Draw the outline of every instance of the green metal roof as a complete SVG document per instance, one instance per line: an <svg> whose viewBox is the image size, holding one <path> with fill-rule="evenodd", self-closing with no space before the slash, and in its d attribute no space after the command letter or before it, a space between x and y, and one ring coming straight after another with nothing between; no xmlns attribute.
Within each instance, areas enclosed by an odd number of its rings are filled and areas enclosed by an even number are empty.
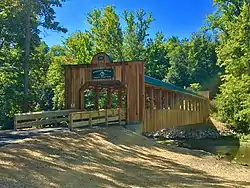
<svg viewBox="0 0 250 188"><path fill-rule="evenodd" d="M201 98L205 98L201 96L196 93L185 89L174 85L168 82L164 82L160 80L147 76L144 77L144 82L151 85L160 87L165 88L169 90L185 94Z"/></svg>

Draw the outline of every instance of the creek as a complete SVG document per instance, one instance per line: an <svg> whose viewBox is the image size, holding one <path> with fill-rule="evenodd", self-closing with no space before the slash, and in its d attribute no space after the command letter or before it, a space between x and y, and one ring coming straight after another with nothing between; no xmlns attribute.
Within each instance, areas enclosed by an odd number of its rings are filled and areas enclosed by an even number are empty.
<svg viewBox="0 0 250 188"><path fill-rule="evenodd" d="M223 138L215 139L207 139L195 140L191 139L185 140L178 140L177 142L178 146L187 148L192 149L194 149L203 150L214 154L221 158L228 160L232 162L250 166L250 142L241 142L237 139L229 137L221 137Z"/></svg>

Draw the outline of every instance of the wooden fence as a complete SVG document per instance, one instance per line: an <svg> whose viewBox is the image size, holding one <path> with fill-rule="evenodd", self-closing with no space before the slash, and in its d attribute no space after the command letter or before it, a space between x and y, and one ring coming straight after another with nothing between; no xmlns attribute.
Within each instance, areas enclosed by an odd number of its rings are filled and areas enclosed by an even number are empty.
<svg viewBox="0 0 250 188"><path fill-rule="evenodd" d="M35 112L25 113L15 114L14 119L14 129L16 130L22 128L28 128L34 126L40 126L54 124L58 124L64 121L68 122L68 117L70 113L80 111L76 109L70 109L68 110L49 111Z"/></svg>
<svg viewBox="0 0 250 188"><path fill-rule="evenodd" d="M143 132L149 132L158 130L166 128L170 128L176 126L194 124L205 123L209 114L205 111L190 111L171 109L172 110L164 109L145 109L144 119L143 126Z"/></svg>
<svg viewBox="0 0 250 188"><path fill-rule="evenodd" d="M102 124L107 125L117 123L121 124L125 122L126 120L126 109L120 108L116 109L104 109L97 111L83 111L69 114L69 130L73 130L75 128L87 126L98 125Z"/></svg>

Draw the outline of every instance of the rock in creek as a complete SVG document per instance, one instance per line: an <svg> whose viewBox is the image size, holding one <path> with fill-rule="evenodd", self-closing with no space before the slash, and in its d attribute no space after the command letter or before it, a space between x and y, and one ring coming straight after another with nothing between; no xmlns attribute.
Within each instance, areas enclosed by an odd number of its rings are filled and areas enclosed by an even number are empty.
<svg viewBox="0 0 250 188"><path fill-rule="evenodd" d="M216 138L220 137L220 134L216 129L212 128L206 128L202 127L202 128L197 127L195 128L190 128L192 129L182 126L184 127L178 127L168 128L157 131L143 133L143 135L150 138L167 139L177 140L180 139L199 139L212 138Z"/></svg>

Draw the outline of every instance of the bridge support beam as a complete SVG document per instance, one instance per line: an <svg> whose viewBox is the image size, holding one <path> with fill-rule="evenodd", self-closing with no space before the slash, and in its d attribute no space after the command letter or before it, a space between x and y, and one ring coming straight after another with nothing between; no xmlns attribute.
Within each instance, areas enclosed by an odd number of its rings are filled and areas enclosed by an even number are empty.
<svg viewBox="0 0 250 188"><path fill-rule="evenodd" d="M149 90L149 95L150 105L150 109L153 109L154 107L154 92L153 88L150 87Z"/></svg>
<svg viewBox="0 0 250 188"><path fill-rule="evenodd" d="M162 109L162 90L158 89L159 90L155 90L156 98L155 100L156 104L156 109Z"/></svg>
<svg viewBox="0 0 250 188"><path fill-rule="evenodd" d="M110 88L108 88L107 91L107 98L106 102L107 100L106 107L107 109L111 109L111 95L112 93Z"/></svg>
<svg viewBox="0 0 250 188"><path fill-rule="evenodd" d="M94 89L95 94L94 92L94 98L95 110L99 110L99 89L100 88L96 87Z"/></svg>

